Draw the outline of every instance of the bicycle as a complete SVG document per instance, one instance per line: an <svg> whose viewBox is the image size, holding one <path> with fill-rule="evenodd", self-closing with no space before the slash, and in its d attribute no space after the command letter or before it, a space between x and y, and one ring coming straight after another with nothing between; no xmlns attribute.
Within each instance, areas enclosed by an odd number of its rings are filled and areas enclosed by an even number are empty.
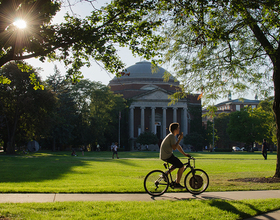
<svg viewBox="0 0 280 220"><path fill-rule="evenodd" d="M148 173L145 178L144 181L144 187L147 193L153 196L160 196L164 194L167 190L169 186L173 189L174 189L174 184L175 182L173 181L169 166L169 163L163 163L164 167L169 170L168 174L160 170L154 170ZM184 173L187 168L190 168L190 170L186 175L184 179L184 185L188 192L193 193L191 194L197 195L203 192L208 188L209 182L209 178L207 174L204 170L200 169L195 169L195 158L191 157L192 158L188 158L188 162L184 164L185 168L184 169ZM191 165L191 160L193 161L193 165Z"/></svg>

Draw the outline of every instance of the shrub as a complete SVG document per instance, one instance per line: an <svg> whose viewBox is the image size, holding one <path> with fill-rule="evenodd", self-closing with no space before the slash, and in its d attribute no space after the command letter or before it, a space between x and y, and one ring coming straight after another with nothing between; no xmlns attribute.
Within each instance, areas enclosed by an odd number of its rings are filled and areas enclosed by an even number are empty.
<svg viewBox="0 0 280 220"><path fill-rule="evenodd" d="M156 144L158 143L158 139L156 135L150 132L146 132L142 133L137 137L136 142L142 145Z"/></svg>

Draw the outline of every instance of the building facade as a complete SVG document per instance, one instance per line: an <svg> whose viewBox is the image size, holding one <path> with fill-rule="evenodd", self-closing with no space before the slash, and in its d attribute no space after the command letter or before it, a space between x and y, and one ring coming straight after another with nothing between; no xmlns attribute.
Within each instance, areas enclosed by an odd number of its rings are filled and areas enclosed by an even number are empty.
<svg viewBox="0 0 280 220"><path fill-rule="evenodd" d="M256 100L243 99L243 98L231 100L230 95L228 101L221 102L215 105L217 109L216 113L214 114L217 116L222 113L228 113L228 114L236 111L240 111L242 109L246 107L251 107L252 109L257 108L257 107L260 102L260 100L254 99ZM226 129L218 129L216 126L216 119L215 117L214 122L215 127L217 130L217 135L219 136L219 140L215 141L215 147L221 149L227 149L231 150L233 146L237 146L237 144L240 148L246 146L244 145L246 144L233 141L231 141L226 131ZM203 117L202 122L204 127L207 128L207 122L208 120L212 122L213 122L213 119L206 116L207 117ZM206 115L208 112L208 110L203 108L202 115ZM212 143L210 144L212 149L214 148L213 144Z"/></svg>
<svg viewBox="0 0 280 220"><path fill-rule="evenodd" d="M223 112L228 113L236 111L240 111L241 108L248 107L256 108L260 102L259 100L240 99L234 99L236 100L230 100L216 104L217 110L219 113Z"/></svg>
<svg viewBox="0 0 280 220"><path fill-rule="evenodd" d="M221 102L215 105L217 108L216 116L217 115L221 113L229 113L237 111L239 111L243 108L247 107L251 107L253 109L257 107L260 102L260 100L254 99L256 100L243 99L243 98L231 100L231 98L230 97L227 101ZM203 117L203 124L206 128L207 123L207 120L211 120L207 117ZM202 115L203 115L207 114L208 110L207 109L203 109L202 111Z"/></svg>
<svg viewBox="0 0 280 220"><path fill-rule="evenodd" d="M125 70L123 75L119 78L116 77L110 81L109 85L114 93L122 94L125 99L130 100L129 113L129 137L131 141L131 145L135 145L134 140L143 132L148 131L156 134L159 140L161 140L169 133L168 128L170 123L175 122L179 122L181 126L181 130L186 136L191 130L190 125L190 121L192 117L188 110L192 106L201 107L201 102L197 99L198 95L189 95L185 98L180 100L174 104L170 105L171 99L168 97L179 90L179 82L175 80L171 75L168 81L164 81L164 76L165 70L160 67L154 68L150 62L145 61L141 61L129 67Z"/></svg>

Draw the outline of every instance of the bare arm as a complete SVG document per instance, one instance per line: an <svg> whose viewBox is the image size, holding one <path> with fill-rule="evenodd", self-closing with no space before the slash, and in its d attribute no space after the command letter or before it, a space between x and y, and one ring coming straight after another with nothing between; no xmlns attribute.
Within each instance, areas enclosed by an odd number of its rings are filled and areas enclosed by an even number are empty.
<svg viewBox="0 0 280 220"><path fill-rule="evenodd" d="M176 143L177 144L172 145L172 149L174 150L178 149L179 152L183 154L183 155L187 157L191 157L191 155L185 153L181 146L179 144L183 137L183 132L180 133L182 134L180 134Z"/></svg>
<svg viewBox="0 0 280 220"><path fill-rule="evenodd" d="M187 157L191 157L191 155L190 154L186 154L180 145L179 144L177 148L179 152L183 154L183 155Z"/></svg>
<svg viewBox="0 0 280 220"><path fill-rule="evenodd" d="M173 145L172 144L172 149L175 150L179 147L177 146L181 146L179 144L183 137L183 133L182 131L178 138L177 142Z"/></svg>

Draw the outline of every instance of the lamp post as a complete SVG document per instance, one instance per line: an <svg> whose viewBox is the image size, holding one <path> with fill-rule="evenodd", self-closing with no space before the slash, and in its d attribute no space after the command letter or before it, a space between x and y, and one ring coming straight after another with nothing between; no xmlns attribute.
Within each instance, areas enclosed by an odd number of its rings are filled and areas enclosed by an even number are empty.
<svg viewBox="0 0 280 220"><path fill-rule="evenodd" d="M213 151L214 149L214 115L213 117Z"/></svg>
<svg viewBox="0 0 280 220"><path fill-rule="evenodd" d="M119 111L119 124L118 135L118 139L119 149L121 147L120 142L120 125L121 115L121 111Z"/></svg>

